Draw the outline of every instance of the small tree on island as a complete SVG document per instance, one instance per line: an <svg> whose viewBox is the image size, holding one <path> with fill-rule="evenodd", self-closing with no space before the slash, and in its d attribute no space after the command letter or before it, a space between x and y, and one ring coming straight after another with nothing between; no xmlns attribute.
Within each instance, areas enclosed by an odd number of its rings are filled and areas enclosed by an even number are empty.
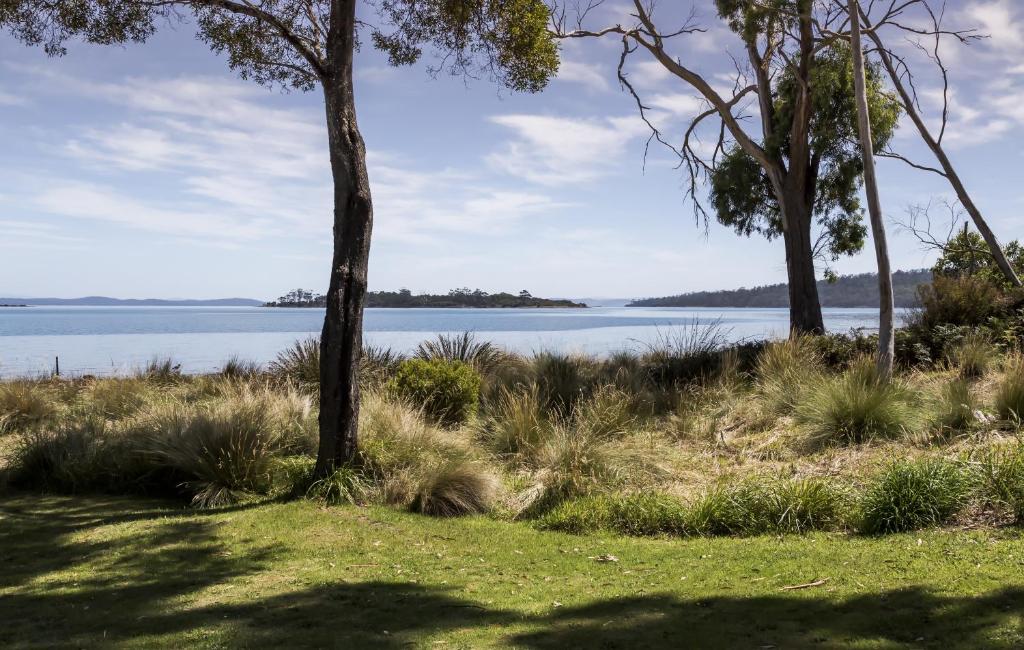
<svg viewBox="0 0 1024 650"><path fill-rule="evenodd" d="M42 46L49 55L65 55L67 41L77 38L100 45L144 41L157 30L157 23L195 18L198 35L214 52L227 54L229 66L243 78L262 84L309 91L319 86L323 93L334 198L333 255L321 343L319 444L316 473L322 476L357 457L359 393L358 376L373 212L363 139L357 123L353 78L354 57L361 28L369 32L374 46L386 52L392 65L409 65L420 59L424 45L439 49L443 66L458 74L482 73L516 91L539 92L558 69L558 50L547 29L549 14L542 0L379 0L379 14L391 32L356 19L358 0L0 0L0 26L28 45Z"/></svg>

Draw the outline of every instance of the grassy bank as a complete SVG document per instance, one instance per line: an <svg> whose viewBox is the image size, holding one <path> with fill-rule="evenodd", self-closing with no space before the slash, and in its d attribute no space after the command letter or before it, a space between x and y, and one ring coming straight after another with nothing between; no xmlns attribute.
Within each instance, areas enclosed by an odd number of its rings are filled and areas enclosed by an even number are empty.
<svg viewBox="0 0 1024 650"><path fill-rule="evenodd" d="M5 567L0 583L0 613L5 647L494 647L700 647L1015 648L1024 644L1024 543L1015 531L946 530L876 537L816 533L804 536L676 540L564 535L482 517L436 519L380 507L322 507L309 501L251 504L199 511L157 501L112 497L65 497L12 494L0 501L0 545Z"/></svg>

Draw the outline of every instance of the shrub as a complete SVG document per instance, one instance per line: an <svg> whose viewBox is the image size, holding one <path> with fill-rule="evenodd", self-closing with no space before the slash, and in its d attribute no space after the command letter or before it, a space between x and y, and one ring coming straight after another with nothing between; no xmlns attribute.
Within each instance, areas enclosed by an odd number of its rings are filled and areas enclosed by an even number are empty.
<svg viewBox="0 0 1024 650"><path fill-rule="evenodd" d="M310 482L305 492L305 497L331 505L357 505L365 502L369 497L371 490L363 474L356 468L349 466L343 466L335 469L329 476Z"/></svg>
<svg viewBox="0 0 1024 650"><path fill-rule="evenodd" d="M868 489L861 503L861 531L867 534L881 534L907 531L945 523L966 503L972 488L970 477L958 464L942 459L925 459L914 461L899 460L887 467Z"/></svg>
<svg viewBox="0 0 1024 650"><path fill-rule="evenodd" d="M965 433L971 430L977 422L975 415L979 405L969 382L964 379L954 379L944 386L937 405L936 426L940 434L944 435Z"/></svg>
<svg viewBox="0 0 1024 650"><path fill-rule="evenodd" d="M897 380L886 381L878 375L872 360L864 358L835 379L825 381L809 393L796 411L797 418L818 438L845 443L859 443L878 437L895 437L915 428L917 412L911 402L912 396L908 388Z"/></svg>
<svg viewBox="0 0 1024 650"><path fill-rule="evenodd" d="M994 400L994 407L999 417L1003 420L1010 423L1019 424L1024 416L1024 360L1016 358L1009 363L1005 372L996 389Z"/></svg>
<svg viewBox="0 0 1024 650"><path fill-rule="evenodd" d="M654 385L665 388L693 382L706 380L719 374L722 367L722 352L728 340L728 332L723 329L721 321L715 320L703 323L696 319L687 326L658 331L654 342L644 345L640 361L649 381Z"/></svg>
<svg viewBox="0 0 1024 650"><path fill-rule="evenodd" d="M421 483L411 505L412 511L433 516L448 517L485 513L489 510L495 498L498 486L497 479L477 464L465 461L454 461L433 468Z"/></svg>
<svg viewBox="0 0 1024 650"><path fill-rule="evenodd" d="M995 351L987 337L975 333L965 337L960 343L950 348L947 352L947 361L958 370L961 377L968 379L974 379L982 377L990 367L995 356Z"/></svg>
<svg viewBox="0 0 1024 650"><path fill-rule="evenodd" d="M399 399L406 400L423 408L424 413L438 422L447 425L456 425L467 421L477 410L481 381L478 373L470 366L462 362L452 362L436 360L411 359L401 362L394 377L387 384L388 393Z"/></svg>
<svg viewBox="0 0 1024 650"><path fill-rule="evenodd" d="M319 389L320 377L320 342L318 337L309 337L305 339L295 341L292 346L280 352L269 367L271 373L281 379L292 382L303 391L313 393Z"/></svg>
<svg viewBox="0 0 1024 650"><path fill-rule="evenodd" d="M812 342L812 337L799 336L767 345L758 357L755 369L756 387L769 411L779 415L788 415L794 411L805 389L821 379L821 359Z"/></svg>
<svg viewBox="0 0 1024 650"><path fill-rule="evenodd" d="M497 454L531 458L535 455L551 427L542 414L539 392L533 384L530 388L518 391L503 388L494 404L488 417L482 421L479 429L480 435L488 449Z"/></svg>
<svg viewBox="0 0 1024 650"><path fill-rule="evenodd" d="M479 372L485 375L501 363L505 355L502 350L490 342L477 340L474 333L467 331L457 335L439 334L434 340L426 341L419 344L416 353L418 358L430 361L437 360L449 362L461 362L472 366Z"/></svg>
<svg viewBox="0 0 1024 650"><path fill-rule="evenodd" d="M56 396L39 381L23 381L0 382L0 433L9 430L15 430L38 425L52 418L56 413Z"/></svg>
<svg viewBox="0 0 1024 650"><path fill-rule="evenodd" d="M981 326L985 324L991 317L999 315L1004 308L1004 302L1002 292L996 284L983 278L968 275L953 277L936 275L931 284L925 284L918 287L918 297L922 307L914 315L911 321L911 326L927 331L941 325Z"/></svg>

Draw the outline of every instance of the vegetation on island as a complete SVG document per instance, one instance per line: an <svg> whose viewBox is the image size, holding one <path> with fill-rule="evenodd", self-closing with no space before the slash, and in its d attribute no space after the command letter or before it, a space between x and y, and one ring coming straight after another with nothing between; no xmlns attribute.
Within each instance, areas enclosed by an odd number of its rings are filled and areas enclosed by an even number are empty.
<svg viewBox="0 0 1024 650"><path fill-rule="evenodd" d="M787 284L776 284L733 290L695 292L673 296L633 300L627 307L709 307L732 308L781 308L789 306L789 293ZM877 273L865 273L856 275L839 276L829 280L818 281L818 290L822 307L853 308L877 308L879 301L879 291ZM896 307L909 308L920 306L918 288L932 282L932 272L928 270L896 271L892 277Z"/></svg>
<svg viewBox="0 0 1024 650"><path fill-rule="evenodd" d="M584 308L588 305L564 299L548 299L535 297L525 290L512 294L503 292L491 294L478 289L461 288L451 290L446 294L414 294L409 290L367 292L366 307L373 308L456 308L460 307L481 308ZM327 298L321 294L301 289L296 289L277 299L264 305L268 307L308 308L325 308Z"/></svg>

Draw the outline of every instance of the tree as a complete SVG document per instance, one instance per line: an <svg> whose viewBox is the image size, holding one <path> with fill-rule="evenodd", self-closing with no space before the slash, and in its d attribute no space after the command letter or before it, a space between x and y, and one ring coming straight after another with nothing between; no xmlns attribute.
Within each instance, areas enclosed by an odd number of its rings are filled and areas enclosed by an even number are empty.
<svg viewBox="0 0 1024 650"><path fill-rule="evenodd" d="M877 366L880 375L887 380L891 377L894 360L894 301L891 270L888 253L887 241L875 171L874 149L868 99L864 57L862 46L859 6L858 0L849 0L850 32L860 142L863 160L865 190L867 197L872 233L876 251L880 300L880 322Z"/></svg>
<svg viewBox="0 0 1024 650"><path fill-rule="evenodd" d="M915 168L936 173L948 181L987 245L997 266L1012 286L1022 287L1021 280L998 240L969 194L963 182L945 151L943 140L947 130L949 111L949 71L939 50L944 37L966 45L980 36L969 30L946 30L942 24L944 11L936 12L927 0L907 0L901 3L880 4L877 8L883 14L873 19L863 8L859 8L860 16L882 64L900 98L902 107L916 127L921 137L938 161L940 169L914 163L902 156L886 154L904 161ZM918 42L914 44L938 67L943 89L943 104L938 135L934 134L922 118L914 88L913 75L906 59L884 44L880 31L885 27L910 35L930 39L930 47ZM913 8L921 9L924 15L913 21L906 21L903 16Z"/></svg>
<svg viewBox="0 0 1024 650"><path fill-rule="evenodd" d="M687 197L692 200L699 219L709 217L698 195L703 181L710 181L710 202L719 221L746 235L760 234L770 239L781 237L785 246L792 331L818 333L824 329L816 281L815 260L853 253L862 248L865 234L857 192L863 168L858 149L850 53L842 38L825 32L840 24L845 15L829 5L805 0L716 0L718 15L739 38L746 57L745 65L735 61L738 71L731 96L722 95L714 83L668 51L669 42L703 30L694 24L692 16L681 26L667 31L657 26L647 3L633 0L633 26L616 25L593 31L584 27L585 18L596 5L593 1L578 12L574 29L567 29L564 9L556 9L554 33L562 39L619 35L622 45L618 74L621 83L632 95L655 140L675 151L689 178ZM634 88L626 71L627 58L640 49L649 53L666 70L701 95L707 109L693 117L678 146L670 144L650 118L651 111ZM898 118L898 103L883 91L879 76L872 66L866 72L875 146L884 145L892 135ZM717 136L710 155L695 145L703 128ZM755 99L759 118L753 127L744 119L743 108ZM812 231L816 223L821 231L817 238Z"/></svg>
<svg viewBox="0 0 1024 650"><path fill-rule="evenodd" d="M231 68L257 83L309 91L319 86L323 93L333 188L333 254L321 342L319 445L316 473L322 476L357 456L359 394L358 373L373 212L363 139L358 127L353 82L353 67L360 27L369 31L375 46L387 52L393 65L417 62L426 46L439 48L445 68L457 74L486 74L516 91L540 91L558 68L558 47L547 32L548 12L542 0L381 0L377 8L388 29L369 27L356 16L357 0L0 0L0 24L25 44L43 46L49 55L64 55L66 42L74 37L101 44L141 42L155 32L157 23L194 17L199 37L216 52L226 54Z"/></svg>

